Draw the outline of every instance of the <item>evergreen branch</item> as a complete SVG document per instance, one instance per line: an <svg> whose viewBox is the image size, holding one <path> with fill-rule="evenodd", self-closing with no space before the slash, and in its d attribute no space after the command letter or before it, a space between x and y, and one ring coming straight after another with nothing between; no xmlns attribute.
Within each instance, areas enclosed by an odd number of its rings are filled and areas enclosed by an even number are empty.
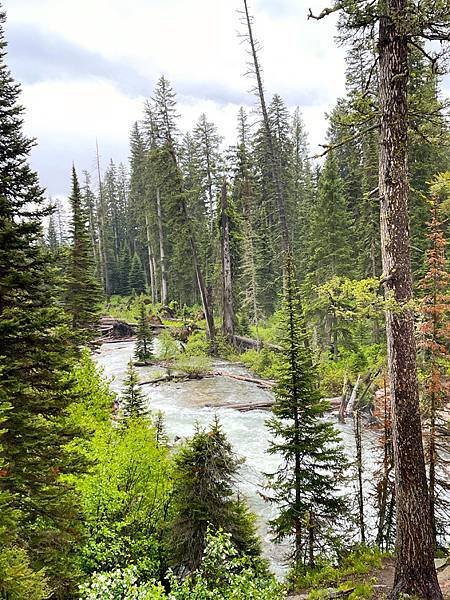
<svg viewBox="0 0 450 600"><path fill-rule="evenodd" d="M320 20L344 8L344 4L343 2L339 2L333 7L329 7L322 10L318 15L314 15L311 8L307 9L309 10L308 15L308 19Z"/></svg>
<svg viewBox="0 0 450 600"><path fill-rule="evenodd" d="M324 157L330 152L338 148L346 145L364 136L368 133L379 128L379 123L377 123L345 139L338 143L334 144L330 144L326 145L322 144L320 146L326 149L320 154L310 157L315 159Z"/></svg>
<svg viewBox="0 0 450 600"><path fill-rule="evenodd" d="M409 43L418 50L430 61L431 65L432 72L436 72L436 66L439 56L437 55L433 57L419 44L415 42L410 37L409 42Z"/></svg>
<svg viewBox="0 0 450 600"><path fill-rule="evenodd" d="M369 85L370 86L375 69L379 61L379 57L378 55L372 63L367 79L366 84L365 82L364 92L362 96L364 99L370 91Z"/></svg>

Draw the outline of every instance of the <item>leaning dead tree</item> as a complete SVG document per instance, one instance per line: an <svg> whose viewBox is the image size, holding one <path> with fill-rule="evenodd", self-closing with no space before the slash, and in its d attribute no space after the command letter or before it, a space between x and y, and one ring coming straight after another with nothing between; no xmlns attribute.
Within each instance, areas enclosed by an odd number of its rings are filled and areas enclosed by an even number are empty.
<svg viewBox="0 0 450 600"><path fill-rule="evenodd" d="M409 186L407 168L409 59L411 46L420 50L436 64L440 57L423 50L425 40L450 41L450 13L447 0L337 0L332 8L324 9L317 17L310 11L310 18L321 19L333 12L341 12L341 26L355 35L376 35L378 50L377 65L379 78L378 99L379 129L379 184L383 278L386 297L395 301L396 310L388 309L386 313L386 328L388 347L388 362L392 401L392 425L395 474L396 516L396 568L392 598L399 598L404 594L414 595L424 599L442 600L433 558L434 548L429 498L428 493L420 416L413 314L409 306L412 296L408 199Z"/></svg>
<svg viewBox="0 0 450 600"><path fill-rule="evenodd" d="M224 178L222 187L221 200L220 229L222 269L222 294L223 316L223 332L228 340L234 341L234 327L235 321L233 305L232 278L232 266L230 244L230 225L228 201L228 194L226 178Z"/></svg>
<svg viewBox="0 0 450 600"><path fill-rule="evenodd" d="M252 25L252 18L249 13L247 0L244 0L244 17L247 30L246 38L250 46L251 62L252 68L256 81L256 93L259 100L265 136L268 149L272 177L275 189L277 210L280 224L282 240L282 250L285 257L290 249L289 229L287 224L285 192L281 172L280 157L277 153L270 124L265 97L260 64L258 57L257 44L253 34Z"/></svg>

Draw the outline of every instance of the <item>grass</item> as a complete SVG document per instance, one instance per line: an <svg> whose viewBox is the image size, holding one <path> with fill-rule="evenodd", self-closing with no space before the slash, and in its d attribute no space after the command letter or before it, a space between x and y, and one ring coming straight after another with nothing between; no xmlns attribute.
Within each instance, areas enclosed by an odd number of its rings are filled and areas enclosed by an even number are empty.
<svg viewBox="0 0 450 600"><path fill-rule="evenodd" d="M327 588L336 588L342 590L355 589L349 597L352 600L356 600L360 598L372 598L374 580L364 581L364 577L376 570L382 568L382 561L383 555L378 548L370 548L363 546L359 546L349 554L341 559L338 565L326 561L316 568L300 573L293 571L289 572L288 581L289 587L294 590L311 590L308 597L312 600L328 597Z"/></svg>

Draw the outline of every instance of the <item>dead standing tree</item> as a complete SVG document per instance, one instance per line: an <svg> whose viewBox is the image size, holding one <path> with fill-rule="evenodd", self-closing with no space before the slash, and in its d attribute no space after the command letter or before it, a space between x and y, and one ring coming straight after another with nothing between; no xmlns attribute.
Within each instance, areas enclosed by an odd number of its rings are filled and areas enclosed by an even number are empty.
<svg viewBox="0 0 450 600"><path fill-rule="evenodd" d="M233 306L232 277L232 263L230 245L230 225L228 201L228 194L226 178L224 178L222 187L221 200L221 212L220 216L221 242L222 274L222 289L223 319L223 332L227 339L232 342L234 341L234 326L235 320Z"/></svg>
<svg viewBox="0 0 450 600"><path fill-rule="evenodd" d="M247 0L244 0L244 19L247 29L247 33L244 37L248 42L250 46L251 62L251 71L255 77L256 81L256 87L255 91L259 100L265 136L268 149L272 177L275 189L277 210L281 230L283 255L286 259L290 251L290 244L289 231L286 214L286 203L285 192L283 182L281 175L280 158L276 150L269 119L265 97L261 71L258 55L257 43L254 37L252 27L252 18L249 13ZM286 282L286 274L283 266L283 281ZM287 262L284 259L283 265Z"/></svg>
<svg viewBox="0 0 450 600"><path fill-rule="evenodd" d="M398 309L386 311L386 327L388 347L388 362L392 396L393 442L395 473L397 534L396 545L396 568L392 598L398 598L403 594L417 595L424 599L442 600L433 558L434 548L420 416L413 314L407 305L412 298L412 286L408 208L407 140L408 136L408 65L411 45L422 51L436 66L439 56L430 54L423 49L424 40L449 41L450 14L447 0L336 0L333 7L325 9L315 17L310 10L310 18L321 19L334 12L340 12L342 28L373 36L377 30L379 86L378 92L379 132L379 184L382 252L385 291L386 296L395 300Z"/></svg>

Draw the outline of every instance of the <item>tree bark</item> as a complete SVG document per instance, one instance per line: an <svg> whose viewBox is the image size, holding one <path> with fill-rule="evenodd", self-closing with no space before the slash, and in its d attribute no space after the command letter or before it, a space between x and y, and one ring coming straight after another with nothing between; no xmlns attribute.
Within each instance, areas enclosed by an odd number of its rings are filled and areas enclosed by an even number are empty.
<svg viewBox="0 0 450 600"><path fill-rule="evenodd" d="M365 533L364 504L363 483L363 474L362 451L362 443L361 420L360 408L354 412L354 430L356 450L357 471L358 479L358 498L359 520L361 543L365 544L366 540Z"/></svg>
<svg viewBox="0 0 450 600"><path fill-rule="evenodd" d="M145 214L145 235L147 247L148 263L148 269L150 284L150 291L152 299L152 304L156 304L156 285L155 274L153 268L153 252L152 243L150 237L150 224L148 220L148 216L149 215Z"/></svg>
<svg viewBox="0 0 450 600"><path fill-rule="evenodd" d="M160 191L159 186L156 191L157 210L158 230L159 237L160 257L161 281L161 302L165 307L168 303L168 283L166 265L165 251L164 246L164 235L161 202Z"/></svg>
<svg viewBox="0 0 450 600"><path fill-rule="evenodd" d="M149 276L151 293L152 305L156 304L157 299L156 292L156 281L154 267L154 255L152 246L151 242L150 229L149 219L147 214L145 214L146 240L147 249L148 257L148 262Z"/></svg>
<svg viewBox="0 0 450 600"><path fill-rule="evenodd" d="M98 200L99 199L98 215L99 225L99 251L101 268L104 288L107 298L109 298L111 294L111 286L109 276L109 271L107 261L105 231L105 217L106 213L103 196L102 187L98 143L96 139L96 161L99 192Z"/></svg>
<svg viewBox="0 0 450 600"><path fill-rule="evenodd" d="M224 178L221 197L221 241L222 275L223 325L223 333L230 342L234 342L234 319L232 284L231 261L230 243L228 205L228 196L226 179Z"/></svg>
<svg viewBox="0 0 450 600"><path fill-rule="evenodd" d="M388 357L392 402L394 462L395 468L397 520L396 567L392 598L397 598L402 594L416 595L424 599L442 599L436 574L433 557L434 550L426 476L419 405L413 313L403 305L412 299L412 286L408 213L407 132L408 39L402 28L408 17L406 13L406 0L387 0L385 14L380 18L379 33L379 55L380 83L379 87L380 121L379 185L380 195L382 257L386 296L394 298L399 305L398 310L386 312L386 322Z"/></svg>

